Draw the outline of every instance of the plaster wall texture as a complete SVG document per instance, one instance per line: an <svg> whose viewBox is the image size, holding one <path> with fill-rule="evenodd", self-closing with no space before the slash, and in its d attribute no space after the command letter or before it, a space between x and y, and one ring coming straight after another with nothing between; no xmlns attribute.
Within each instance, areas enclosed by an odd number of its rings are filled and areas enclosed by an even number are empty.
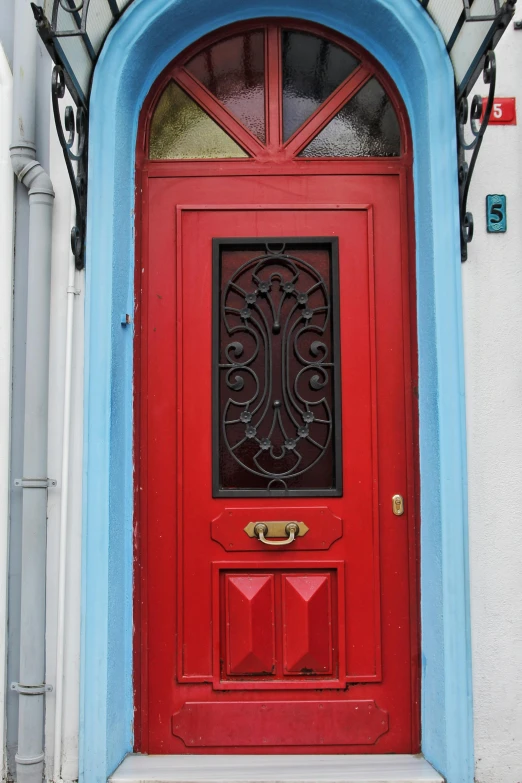
<svg viewBox="0 0 522 783"><path fill-rule="evenodd" d="M14 0L0 0L0 42L7 58L8 63L12 66L13 52L13 38L14 16Z"/></svg>
<svg viewBox="0 0 522 783"><path fill-rule="evenodd" d="M522 81L522 33L510 25L497 49L497 96L517 96L518 126L490 126L486 133L472 185L469 203L475 219L475 238L470 246L469 261L462 266L468 456L469 518L475 758L477 783L520 783L522 779L522 625L522 529L521 525L522 489ZM495 235L486 233L485 198L487 194L507 194L507 233ZM487 91L480 79L474 90L485 96Z"/></svg>
<svg viewBox="0 0 522 783"><path fill-rule="evenodd" d="M70 246L71 214L73 198L62 152L53 125L50 138L50 173L56 194L53 218L53 249L51 279L51 294L49 420L48 475L58 480L58 486L49 491L48 512L46 623L47 652L46 659L46 680L55 686L46 701L45 750L47 778L55 780L59 777L54 764L54 728L56 701L56 676L59 550L63 422L67 294L69 266L72 262ZM74 314L69 477L65 623L65 647L61 776L65 782L78 779L79 681L80 647L81 546L83 417L83 342L84 274L76 272L75 288L80 292L74 299ZM66 96L61 103L63 112L70 99Z"/></svg>

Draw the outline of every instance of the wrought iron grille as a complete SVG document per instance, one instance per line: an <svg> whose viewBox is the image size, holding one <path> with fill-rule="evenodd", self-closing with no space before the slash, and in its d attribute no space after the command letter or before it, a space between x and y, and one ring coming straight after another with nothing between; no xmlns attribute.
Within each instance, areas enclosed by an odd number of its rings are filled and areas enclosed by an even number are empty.
<svg viewBox="0 0 522 783"><path fill-rule="evenodd" d="M58 109L58 99L62 97L67 87L77 108L87 112L94 68L109 31L134 0L44 0L43 6L32 3L39 33L56 66L53 76L53 103L58 132L73 187L78 215L77 224L73 231L72 245L78 267L82 268L84 264L86 213L87 139L85 134L88 123L87 115L68 107L63 119ZM494 66L493 50L514 15L516 0L417 0L441 30L455 73L457 110L460 124L466 112L464 102L482 71L487 75ZM466 198L476 159L475 153L469 167L461 169L461 220L462 260L467 258L467 245L472 239L472 218L466 210ZM473 121L472 132L477 140L474 147L477 153L489 119L489 113L485 113L480 132L476 126L480 96L473 104L471 115ZM76 128L80 139L80 150L73 154L73 133ZM460 158L467 147L459 143ZM74 172L75 160L78 165L78 173Z"/></svg>
<svg viewBox="0 0 522 783"><path fill-rule="evenodd" d="M266 239L214 239L214 327L214 386L213 390L214 492L215 496L341 495L341 437L337 239L270 238Z"/></svg>

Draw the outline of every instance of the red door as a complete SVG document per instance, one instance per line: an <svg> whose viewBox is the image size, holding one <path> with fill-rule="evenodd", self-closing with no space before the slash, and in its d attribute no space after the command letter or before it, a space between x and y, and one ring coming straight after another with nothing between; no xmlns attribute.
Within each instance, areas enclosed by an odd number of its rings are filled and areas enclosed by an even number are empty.
<svg viewBox="0 0 522 783"><path fill-rule="evenodd" d="M359 95L376 73L357 51L358 64L295 131L285 129L284 85L292 52L286 27L260 24L226 33L186 54L161 80L143 122L144 148L152 159L139 160L141 234L138 249L136 335L137 538L136 645L137 750L153 753L359 753L414 752L418 749L413 466L406 182L408 158L404 134L395 161L385 138L386 160L376 160L382 147L370 147L370 160L299 160L299 154L328 124L335 112L358 96L368 116L372 110ZM264 46L265 127L254 132L239 128L238 115L246 123L245 99L227 104L225 70L237 51L252 53L260 38ZM307 45L317 38L348 53L345 43L291 23ZM187 138L179 118L192 94L186 121L198 120ZM211 134L211 161L195 160ZM322 71L337 67L341 55L333 48ZM381 118L380 134L389 135L390 120ZM234 145L251 156L242 161Z"/></svg>

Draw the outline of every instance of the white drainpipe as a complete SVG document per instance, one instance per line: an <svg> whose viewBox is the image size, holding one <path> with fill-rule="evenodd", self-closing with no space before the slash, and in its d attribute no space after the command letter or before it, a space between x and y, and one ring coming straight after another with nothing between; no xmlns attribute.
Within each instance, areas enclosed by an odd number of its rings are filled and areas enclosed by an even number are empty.
<svg viewBox="0 0 522 783"><path fill-rule="evenodd" d="M74 258L71 253L69 260L67 296L65 361L62 458L59 546L57 628L56 656L55 711L54 734L54 782L61 781L63 705L65 616L66 580L68 513L71 412L72 361L73 348L74 302L75 295L79 293L75 287L75 265ZM71 225L75 224L75 209L72 201L71 210Z"/></svg>
<svg viewBox="0 0 522 783"><path fill-rule="evenodd" d="M45 604L46 582L47 472L50 292L52 216L54 192L50 178L35 157L35 107L37 38L30 6L26 0L15 0L15 43L13 77L13 129L11 151L12 166L19 180L28 190L29 199L26 364L25 391L23 476L17 481L22 488L22 541L21 574L20 658L19 681L11 686L19 693L18 747L16 761L18 783L42 783L44 763L43 741L45 697Z"/></svg>

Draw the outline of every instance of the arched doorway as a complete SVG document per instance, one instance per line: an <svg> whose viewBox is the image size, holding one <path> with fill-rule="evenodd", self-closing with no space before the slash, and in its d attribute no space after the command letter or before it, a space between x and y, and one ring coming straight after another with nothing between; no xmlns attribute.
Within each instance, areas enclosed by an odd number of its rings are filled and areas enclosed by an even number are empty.
<svg viewBox="0 0 522 783"><path fill-rule="evenodd" d="M138 135L135 407L138 556L135 618L136 750L152 753L410 753L419 751L418 668L413 377L414 312L412 290L411 146L405 111L389 78L363 50L327 29L294 21L257 21L219 31L184 52L158 79L143 107Z"/></svg>

